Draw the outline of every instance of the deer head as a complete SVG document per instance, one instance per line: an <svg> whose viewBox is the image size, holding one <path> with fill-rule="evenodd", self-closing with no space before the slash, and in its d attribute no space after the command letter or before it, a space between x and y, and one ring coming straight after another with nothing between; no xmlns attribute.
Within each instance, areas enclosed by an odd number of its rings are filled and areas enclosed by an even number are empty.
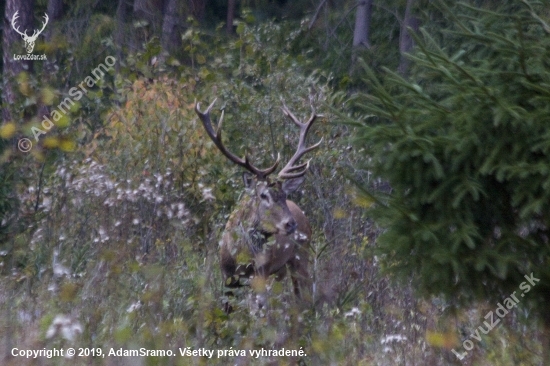
<svg viewBox="0 0 550 366"><path fill-rule="evenodd" d="M37 37L42 33L48 23L49 18L47 14L44 15L44 20L43 25L41 30L34 30L31 36L27 35L27 29L23 32L19 31L19 27L16 26L16 21L18 17L18 11L12 16L11 24L13 28L17 33L21 35L25 43L26 52L30 54L33 51Z"/></svg>
<svg viewBox="0 0 550 366"><path fill-rule="evenodd" d="M300 129L300 134L298 146L296 152L278 174L275 180L268 178L278 167L280 160L280 155L271 167L263 169L255 167L251 162L248 156L241 158L232 153L223 145L221 131L224 114L223 110L216 131L213 127L210 116L210 112L216 101L215 99L204 112L200 112L200 104L196 103L195 110L202 122L207 133L219 150L232 162L246 169L250 173L243 176L245 187L251 190L255 202L250 209L253 226L261 232L269 234L283 233L288 234L293 233L296 227L296 223L290 212L286 203L286 197L300 186L309 167L309 161L298 165L298 162L303 155L317 148L322 141L308 147L304 146L307 134L317 116L314 111L307 123L301 123L283 103L282 112L291 119Z"/></svg>

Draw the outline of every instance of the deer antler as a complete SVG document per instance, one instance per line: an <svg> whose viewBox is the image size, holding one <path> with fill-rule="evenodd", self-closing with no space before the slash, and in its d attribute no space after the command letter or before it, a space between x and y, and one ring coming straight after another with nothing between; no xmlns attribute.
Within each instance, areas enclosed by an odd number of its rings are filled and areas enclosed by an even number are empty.
<svg viewBox="0 0 550 366"><path fill-rule="evenodd" d="M19 19L18 12L17 10L16 12L13 16L11 22L11 24L14 30L19 34L24 37L28 37L27 33L26 35L26 29L24 34L18 29L20 27L16 27L16 19Z"/></svg>
<svg viewBox="0 0 550 366"><path fill-rule="evenodd" d="M35 38L40 34L42 33L48 23L49 19L48 15L46 13L44 16L45 22L43 22L43 26L41 30L39 31L35 30L32 37L30 38Z"/></svg>
<svg viewBox="0 0 550 366"><path fill-rule="evenodd" d="M289 179L301 177L305 174L309 167L309 160L305 163L295 165L304 154L317 148L321 144L323 139L309 147L305 147L305 141L307 134L313 123L318 117L322 117L322 115L316 115L312 106L312 114L308 122L302 123L287 107L284 103L282 109L284 114L290 118L300 129L300 135L297 149L295 153L284 168L279 172L278 177L281 179Z"/></svg>
<svg viewBox="0 0 550 366"><path fill-rule="evenodd" d="M221 130L224 114L223 110L218 123L217 129L215 132L210 119L210 111L217 99L215 99L204 112L200 112L200 104L195 101L195 111L199 117L207 133L218 148L229 160L245 168L256 176L261 180L265 180L267 176L273 173L279 164L280 157L279 155L273 166L262 170L255 167L250 163L248 156L241 158L238 157L226 149L222 142Z"/></svg>
<svg viewBox="0 0 550 366"><path fill-rule="evenodd" d="M26 39L36 39L38 35L42 33L48 23L49 19L48 15L46 13L44 16L45 22L43 22L43 26L41 30L40 31L36 30L35 29L32 36L28 36L26 33L26 28L24 32L19 31L19 27L16 27L16 21L19 17L18 15L18 11L16 11L16 12L13 16L11 22L12 26L15 31Z"/></svg>

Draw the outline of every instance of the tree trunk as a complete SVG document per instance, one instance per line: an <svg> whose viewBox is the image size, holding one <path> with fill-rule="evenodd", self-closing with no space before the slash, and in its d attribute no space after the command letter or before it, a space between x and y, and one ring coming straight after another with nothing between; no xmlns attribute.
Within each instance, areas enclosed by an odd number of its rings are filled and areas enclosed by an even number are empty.
<svg viewBox="0 0 550 366"><path fill-rule="evenodd" d="M373 0L363 0L358 4L356 12L356 18L353 39L353 48L359 48L361 47L369 49L370 47L369 37L372 12L372 8Z"/></svg>
<svg viewBox="0 0 550 366"><path fill-rule="evenodd" d="M133 6L133 10L136 17L140 19L144 19L150 22L155 22L155 15L157 12L155 11L151 0L135 0Z"/></svg>
<svg viewBox="0 0 550 366"><path fill-rule="evenodd" d="M52 38L54 28L53 23L57 21L62 18L64 10L63 0L48 0L47 10L47 14L49 18L49 22L53 25L52 26L48 25L45 29L43 34L46 41L50 41Z"/></svg>
<svg viewBox="0 0 550 366"><path fill-rule="evenodd" d="M200 22L204 20L206 7L206 1L208 0L188 0L188 4L190 13L194 18Z"/></svg>
<svg viewBox="0 0 550 366"><path fill-rule="evenodd" d="M128 29L127 22L128 18L131 13L132 7L132 0L119 0L116 12L116 21L115 40L117 59L121 60L123 56L123 48L128 44L126 35L130 33ZM115 67L118 73L121 63L117 62Z"/></svg>
<svg viewBox="0 0 550 366"><path fill-rule="evenodd" d="M231 36L234 32L234 24L233 26L236 7L236 0L228 0L227 20L226 29L226 33Z"/></svg>
<svg viewBox="0 0 550 366"><path fill-rule="evenodd" d="M167 0L165 4L162 31L161 42L164 50L169 51L173 51L179 49L181 45L181 34L185 28L185 20L182 14L182 10L178 0Z"/></svg>
<svg viewBox="0 0 550 366"><path fill-rule="evenodd" d="M135 18L140 19L146 20L149 24L149 28L154 35L158 35L162 26L163 20L164 9L166 9L167 4L171 0L134 0L133 7Z"/></svg>
<svg viewBox="0 0 550 366"><path fill-rule="evenodd" d="M3 85L2 100L8 105L2 109L2 117L4 121L8 121L12 119L12 114L9 108L15 101L14 86L13 78L23 71L31 71L32 67L32 61L15 60L13 54L26 54L22 38L13 28L11 24L13 15L18 11L18 17L16 21L16 25L21 32L28 30L28 34L32 34L34 14L34 0L6 0L3 27L3 38L2 42L3 56L3 73L2 81Z"/></svg>
<svg viewBox="0 0 550 366"><path fill-rule="evenodd" d="M401 25L399 41L399 48L401 56L400 61L398 68L398 72L403 75L407 74L409 67L409 61L406 57L405 54L410 52L414 48L414 43L413 39L409 33L408 27L416 33L419 27L419 20L413 14L413 7L416 0L407 0L404 20Z"/></svg>
<svg viewBox="0 0 550 366"><path fill-rule="evenodd" d="M51 21L60 19L62 17L64 8L63 5L63 0L49 0L48 2L47 9L47 13Z"/></svg>

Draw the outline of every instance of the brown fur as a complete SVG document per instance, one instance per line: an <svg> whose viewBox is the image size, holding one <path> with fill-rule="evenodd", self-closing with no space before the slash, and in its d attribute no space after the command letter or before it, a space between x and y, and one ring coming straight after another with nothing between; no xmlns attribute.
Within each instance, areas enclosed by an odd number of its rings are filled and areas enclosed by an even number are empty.
<svg viewBox="0 0 550 366"><path fill-rule="evenodd" d="M312 234L309 222L305 215L295 203L286 199L286 195L280 183L269 184L264 182L258 182L252 191L247 194L237 206L226 225L220 244L220 255L221 267L226 286L233 287L243 285L243 281L254 277L266 280L272 274L278 281L285 277L287 266L290 270L295 292L299 297L304 290L309 290L308 257L308 246ZM272 200L272 205L268 208L262 206L260 194L266 193L266 189ZM289 232L284 230L284 226L285 220L288 226L295 226ZM295 221L294 225L288 221Z"/></svg>

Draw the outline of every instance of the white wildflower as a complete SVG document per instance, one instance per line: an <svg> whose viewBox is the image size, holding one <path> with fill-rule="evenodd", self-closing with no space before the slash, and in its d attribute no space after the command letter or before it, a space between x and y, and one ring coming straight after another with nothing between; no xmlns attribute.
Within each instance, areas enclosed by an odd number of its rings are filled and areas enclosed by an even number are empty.
<svg viewBox="0 0 550 366"><path fill-rule="evenodd" d="M70 341L74 340L77 334L81 334L83 330L81 324L67 316L62 314L57 314L52 323L48 329L46 333L46 338L48 339L52 338L57 335L59 335L66 340Z"/></svg>

